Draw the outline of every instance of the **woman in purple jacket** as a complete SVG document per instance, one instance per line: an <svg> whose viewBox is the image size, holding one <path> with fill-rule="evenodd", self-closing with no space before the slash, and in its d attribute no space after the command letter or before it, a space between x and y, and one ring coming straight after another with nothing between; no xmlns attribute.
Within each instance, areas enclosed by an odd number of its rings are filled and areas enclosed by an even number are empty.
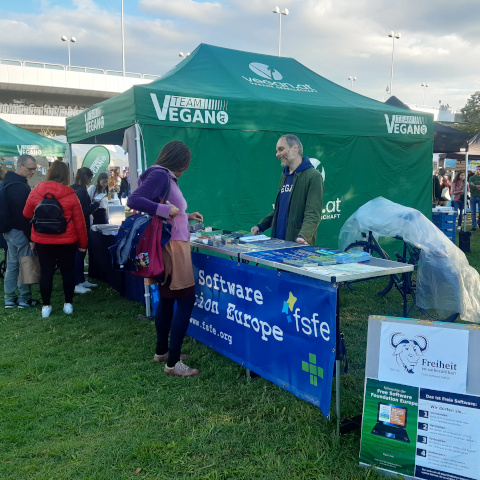
<svg viewBox="0 0 480 480"><path fill-rule="evenodd" d="M179 188L177 179L189 168L191 156L189 148L180 141L171 141L163 148L155 164L149 168L139 177L137 189L130 196L127 203L130 208L152 215L157 215L165 219L172 225L171 240L163 249L163 258L165 267L164 280L159 286L160 302L155 315L155 323L157 334L156 351L153 360L157 362L167 362L164 371L167 375L187 377L199 375L200 371L184 364L181 360L188 356L181 356L181 349L195 301L195 282L192 264L190 246L189 220L203 221L203 216L197 212L186 214L187 204ZM170 183L170 191L166 202L162 203L168 187ZM173 305L177 303L175 311Z"/></svg>

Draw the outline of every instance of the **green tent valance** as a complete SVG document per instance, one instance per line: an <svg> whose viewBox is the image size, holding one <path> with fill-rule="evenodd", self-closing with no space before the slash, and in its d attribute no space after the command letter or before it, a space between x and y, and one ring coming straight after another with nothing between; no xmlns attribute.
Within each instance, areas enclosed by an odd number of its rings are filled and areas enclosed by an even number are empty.
<svg viewBox="0 0 480 480"><path fill-rule="evenodd" d="M31 132L5 121L0 118L0 156L19 156L23 154L29 154L33 156L48 156L63 157L66 149L66 144L61 143L49 138Z"/></svg>

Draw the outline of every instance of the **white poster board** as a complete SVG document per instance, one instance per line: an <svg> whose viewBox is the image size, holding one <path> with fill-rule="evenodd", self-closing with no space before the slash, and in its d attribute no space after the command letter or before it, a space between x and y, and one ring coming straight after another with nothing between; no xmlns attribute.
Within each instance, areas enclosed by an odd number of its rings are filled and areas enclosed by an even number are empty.
<svg viewBox="0 0 480 480"><path fill-rule="evenodd" d="M473 325L445 324L390 317L370 317L367 347L367 358L360 463L405 476L409 479L444 480L480 480L480 378L477 367L480 363L480 327Z"/></svg>

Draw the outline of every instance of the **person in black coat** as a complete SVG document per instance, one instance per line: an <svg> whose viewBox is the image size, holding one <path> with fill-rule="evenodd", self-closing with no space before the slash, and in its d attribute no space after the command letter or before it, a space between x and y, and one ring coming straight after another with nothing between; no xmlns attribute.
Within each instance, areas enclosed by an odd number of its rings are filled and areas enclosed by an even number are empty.
<svg viewBox="0 0 480 480"><path fill-rule="evenodd" d="M16 171L8 171L4 178L3 184L6 189L6 204L0 207L6 211L11 219L10 230L3 234L8 246L8 259L4 282L5 308L25 308L35 306L38 302L32 299L31 285L23 284L18 284L20 265L20 257L32 255L30 240L31 224L23 217L23 210L31 190L28 181L35 173L37 169L37 161L30 155L22 155L18 158Z"/></svg>
<svg viewBox="0 0 480 480"><path fill-rule="evenodd" d="M432 188L433 198L432 202L435 207L441 199L441 195L442 191L441 185L439 179L437 175L433 175L433 184Z"/></svg>
<svg viewBox="0 0 480 480"><path fill-rule="evenodd" d="M74 182L75 183L69 186L76 191L75 192L79 199L82 209L85 221L88 236L90 232L90 217L99 207L99 202L92 202L88 193L87 189L93 177L93 173L88 167L83 167L78 169L75 176ZM91 283L85 279L84 272L84 266L86 252L81 252L77 249L75 261L75 283L76 281L75 293L85 293L89 292L91 287L98 286L95 284Z"/></svg>

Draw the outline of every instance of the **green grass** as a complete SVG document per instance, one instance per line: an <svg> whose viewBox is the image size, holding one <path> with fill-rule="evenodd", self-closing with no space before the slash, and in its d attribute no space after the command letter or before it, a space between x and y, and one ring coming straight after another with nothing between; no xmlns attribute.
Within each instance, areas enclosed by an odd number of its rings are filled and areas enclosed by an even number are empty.
<svg viewBox="0 0 480 480"><path fill-rule="evenodd" d="M358 466L360 434L356 432L341 437L340 443L336 442L335 391L332 398L332 422L326 421L319 409L260 378L246 381L245 369L187 337L184 351L190 354L189 364L201 369L203 375L190 379L169 378L162 373L163 366L152 362L155 341L154 324L137 318L145 309L139 304L122 298L103 283L94 292L75 297L73 316L63 315L60 277L56 275L52 316L41 320L40 307L29 310L1 310L0 323L0 479L5 480L50 479L249 479L383 479L378 472ZM342 376L342 416L354 416L361 413L368 314L402 315L401 295L393 291L384 298L376 297L380 280L365 283L355 292L341 287L341 328L345 335L349 364L349 373ZM468 255L471 266L480 269L480 236L479 232L472 239L472 253ZM34 287L35 298L39 298L38 287Z"/></svg>

